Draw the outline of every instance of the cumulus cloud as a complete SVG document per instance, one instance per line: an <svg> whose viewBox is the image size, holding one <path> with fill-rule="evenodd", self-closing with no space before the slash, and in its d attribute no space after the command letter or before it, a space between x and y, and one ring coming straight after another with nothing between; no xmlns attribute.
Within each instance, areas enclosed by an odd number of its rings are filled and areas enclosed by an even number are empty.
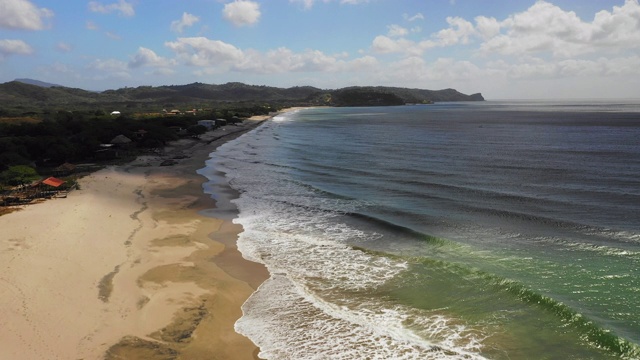
<svg viewBox="0 0 640 360"><path fill-rule="evenodd" d="M21 40L8 39L0 40L0 59L4 58L11 55L31 55L34 51L28 44Z"/></svg>
<svg viewBox="0 0 640 360"><path fill-rule="evenodd" d="M372 46L372 50L376 53L382 54L401 53L410 56L419 56L427 50L438 45L434 41L428 40L417 42L403 38L392 38L381 35L373 39Z"/></svg>
<svg viewBox="0 0 640 360"><path fill-rule="evenodd" d="M313 7L313 6L317 0L289 0L290 3L297 3L302 4L305 9L309 9ZM371 0L339 0L339 3L342 4L356 5L364 3L367 3ZM324 0L322 1L326 3L331 1L333 0Z"/></svg>
<svg viewBox="0 0 640 360"><path fill-rule="evenodd" d="M418 20L424 20L424 15L421 13L416 13L415 15L403 14L403 17L406 21L411 22Z"/></svg>
<svg viewBox="0 0 640 360"><path fill-rule="evenodd" d="M178 38L177 41L164 43L166 46L177 54L178 58L190 65L206 67L214 67L222 65L225 63L242 60L243 56L243 52L239 49L232 45L218 40L211 40L205 37L190 37L186 38Z"/></svg>
<svg viewBox="0 0 640 360"><path fill-rule="evenodd" d="M201 19L197 16L184 12L182 16L179 20L172 21L170 29L175 32L182 33L186 27L188 27L192 26L200 20Z"/></svg>
<svg viewBox="0 0 640 360"><path fill-rule="evenodd" d="M197 74L207 75L229 71L258 74L277 74L293 72L326 73L351 72L358 72L370 69L378 64L378 60L371 56L365 56L351 60L348 53L327 54L319 50L310 49L300 52L296 52L284 47L273 49L265 52L252 49L241 50L230 44L217 40L213 40L203 37L190 37L188 38L180 38L172 42L166 42L165 46L175 52L177 60L187 65L198 67ZM140 49L130 64L145 64L152 59L154 54L148 49Z"/></svg>
<svg viewBox="0 0 640 360"><path fill-rule="evenodd" d="M261 15L260 6L257 2L244 0L238 0L224 5L223 14L224 18L237 26L241 26L252 25L258 22Z"/></svg>
<svg viewBox="0 0 640 360"><path fill-rule="evenodd" d="M87 21L85 27L89 30L94 31L99 29L97 25L93 22L91 21Z"/></svg>
<svg viewBox="0 0 640 360"><path fill-rule="evenodd" d="M131 79L131 74L129 73L127 63L119 60L113 59L96 59L87 65L86 68L88 70L92 73L95 80L102 80L110 78L125 79Z"/></svg>
<svg viewBox="0 0 640 360"><path fill-rule="evenodd" d="M440 46L449 46L460 43L464 44L468 44L471 37L477 33L472 23L460 17L447 17L446 20L450 27L442 30L435 34L437 41Z"/></svg>
<svg viewBox="0 0 640 360"><path fill-rule="evenodd" d="M127 72L127 64L122 61L114 59L107 59L105 60L101 59L97 59L88 64L88 68L95 70L103 71L108 72Z"/></svg>
<svg viewBox="0 0 640 360"><path fill-rule="evenodd" d="M450 26L431 35L431 39L419 41L410 40L404 37L409 34L409 30L397 25L392 25L388 26L389 31L386 36L382 35L375 37L371 46L373 52L381 54L399 53L408 56L418 56L424 53L426 50L438 47L452 46L458 44L469 44L472 38L477 37L479 33L472 23L460 17L448 17L446 20ZM482 30L486 32L490 31L490 22L486 21L486 25L487 29ZM422 30L419 28L415 28L410 31L416 33Z"/></svg>
<svg viewBox="0 0 640 360"><path fill-rule="evenodd" d="M72 50L72 45L71 45L68 43L62 42L60 42L56 44L55 48L59 51L64 52L68 52Z"/></svg>
<svg viewBox="0 0 640 360"><path fill-rule="evenodd" d="M539 0L527 10L510 16L500 23L500 28L506 31L487 39L480 49L481 53L486 54L517 55L547 53L559 58L567 58L584 54L595 53L604 50L623 53L622 52L640 47L640 33L638 25L640 21L640 6L637 0L626 0L623 6L614 6L612 11L603 10L597 13L592 22L586 22L581 19L572 11L566 11L557 6L543 0ZM495 34L495 23L492 27Z"/></svg>
<svg viewBox="0 0 640 360"><path fill-rule="evenodd" d="M109 38L113 40L120 40L122 39L121 36L115 33L111 32L105 32L105 35Z"/></svg>
<svg viewBox="0 0 640 360"><path fill-rule="evenodd" d="M475 28L478 35L482 38L486 40L491 38L499 34L501 26L500 22L496 19L492 17L491 18L483 16L479 16L475 18L476 25Z"/></svg>
<svg viewBox="0 0 640 360"><path fill-rule="evenodd" d="M41 30L46 27L43 21L44 18L48 18L54 15L51 10L44 8L38 8L29 1L27 0L1 0L0 5L0 28L30 30Z"/></svg>
<svg viewBox="0 0 640 360"><path fill-rule="evenodd" d="M524 62L534 56L550 56L557 59L570 59L587 55L591 56L616 54L623 55L633 53L640 47L640 6L637 0L626 0L623 5L598 12L591 22L582 20L575 12L565 10L545 0L538 0L530 7L524 11L513 14L501 20L492 17L478 16L471 21L458 17L448 17L446 20L449 26L433 33L427 38L420 41L409 40L407 36L409 31L397 25L390 25L388 33L374 38L370 49L377 54L400 54L408 57L419 56L431 48L477 44L475 53L489 57L511 56ZM512 71L515 76L523 76L529 73L544 74L549 73L548 64L543 65L531 63L526 66L521 64L520 68ZM555 67L553 74L563 74L568 72L559 73ZM405 15L405 21L411 18Z"/></svg>
<svg viewBox="0 0 640 360"><path fill-rule="evenodd" d="M405 36L410 32L407 29L402 27L398 25L392 25L388 26L388 36L392 37L396 37Z"/></svg>
<svg viewBox="0 0 640 360"><path fill-rule="evenodd" d="M136 53L131 58L128 64L129 68L137 68L145 66L163 68L167 68L176 64L175 60L168 59L157 55L155 52L148 48L140 47Z"/></svg>
<svg viewBox="0 0 640 360"><path fill-rule="evenodd" d="M108 14L114 12L118 12L121 16L130 17L135 15L135 11L132 4L127 2L126 0L119 0L118 2L105 5L97 1L93 1L89 2L88 6L90 11L99 13Z"/></svg>
<svg viewBox="0 0 640 360"><path fill-rule="evenodd" d="M340 56L331 56L317 50L307 50L301 53L295 53L289 49L285 48L280 48L275 50L269 51L265 54L254 51L250 52L244 60L234 66L234 70L241 71L249 71L257 73L272 73L295 72L332 72L337 71L341 63Z"/></svg>
<svg viewBox="0 0 640 360"><path fill-rule="evenodd" d="M640 77L640 56L635 55L627 57L620 57L616 58L602 57L593 60L581 59L566 59L557 61L544 59L536 57L530 57L514 63L510 63L503 60L488 63L487 67L505 74L510 78L519 80L526 79L555 79L582 78L586 77L594 79L614 76L633 77Z"/></svg>

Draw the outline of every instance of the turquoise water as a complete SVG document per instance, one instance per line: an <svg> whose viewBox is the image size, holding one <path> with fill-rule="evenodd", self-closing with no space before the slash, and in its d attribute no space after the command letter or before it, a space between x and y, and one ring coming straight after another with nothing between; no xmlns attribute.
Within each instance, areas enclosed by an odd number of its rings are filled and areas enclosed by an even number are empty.
<svg viewBox="0 0 640 360"><path fill-rule="evenodd" d="M281 114L257 129L217 149L207 167L212 180L219 172L241 196L233 201L240 213L236 221L245 227L238 244L245 257L265 264L273 276L243 305L244 316L235 327L261 347L261 356L270 359L591 359L640 358L640 139L640 106L633 102L482 102L370 108L317 108Z"/></svg>

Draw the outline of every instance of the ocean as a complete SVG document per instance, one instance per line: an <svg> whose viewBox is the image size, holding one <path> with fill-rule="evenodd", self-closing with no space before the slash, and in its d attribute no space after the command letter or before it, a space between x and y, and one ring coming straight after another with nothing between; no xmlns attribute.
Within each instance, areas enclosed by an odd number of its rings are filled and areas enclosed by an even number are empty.
<svg viewBox="0 0 640 360"><path fill-rule="evenodd" d="M211 179L204 188L220 202L238 208L236 222L244 227L237 244L245 258L265 264L272 276L243 304L243 316L236 324L236 330L256 343L265 359L640 359L640 101L614 101L494 101L363 108L309 108L279 114L252 131L216 149L202 173ZM238 198L223 199L227 185L234 189Z"/></svg>

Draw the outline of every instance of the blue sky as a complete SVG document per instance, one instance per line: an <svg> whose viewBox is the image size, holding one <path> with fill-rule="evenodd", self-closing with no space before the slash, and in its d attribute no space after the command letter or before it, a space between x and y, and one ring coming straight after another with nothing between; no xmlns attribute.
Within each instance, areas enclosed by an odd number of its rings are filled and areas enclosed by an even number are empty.
<svg viewBox="0 0 640 360"><path fill-rule="evenodd" d="M432 89L454 88L465 93L482 92L486 99L569 98L640 98L640 5L637 0L273 0L268 1L190 0L0 0L0 83L19 78L31 78L66 86L94 90L113 89L128 86L185 84L195 82L218 84L234 81L250 84L284 87L309 85L327 89L356 85L377 85Z"/></svg>

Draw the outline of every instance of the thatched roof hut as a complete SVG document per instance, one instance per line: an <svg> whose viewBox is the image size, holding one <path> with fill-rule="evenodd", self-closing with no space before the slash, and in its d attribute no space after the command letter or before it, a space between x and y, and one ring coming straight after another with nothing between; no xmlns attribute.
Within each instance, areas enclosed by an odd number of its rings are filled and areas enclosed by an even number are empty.
<svg viewBox="0 0 640 360"><path fill-rule="evenodd" d="M125 136L121 134L112 139L110 142L111 144L120 145L128 144L132 142L132 140Z"/></svg>

